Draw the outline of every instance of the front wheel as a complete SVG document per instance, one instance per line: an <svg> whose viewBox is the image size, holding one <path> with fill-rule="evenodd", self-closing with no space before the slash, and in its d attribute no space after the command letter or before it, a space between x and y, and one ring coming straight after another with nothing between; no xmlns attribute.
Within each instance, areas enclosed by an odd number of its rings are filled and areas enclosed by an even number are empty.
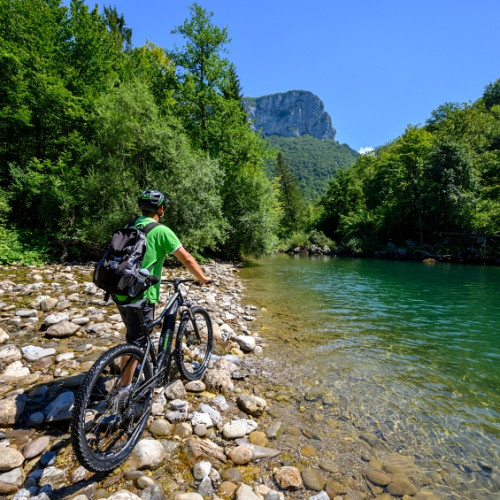
<svg viewBox="0 0 500 500"><path fill-rule="evenodd" d="M211 320L207 311L201 307L195 306L184 313L181 319L176 341L175 350L177 365L183 377L189 380L196 380L202 377L208 365L211 354L213 339L213 329Z"/></svg>
<svg viewBox="0 0 500 500"><path fill-rule="evenodd" d="M81 386L76 398L71 423L71 435L74 451L80 463L93 472L110 472L127 459L145 428L151 409L153 393L153 387L149 382L152 376L151 363L141 348L129 344L123 344L110 349L99 358L88 373Z"/></svg>

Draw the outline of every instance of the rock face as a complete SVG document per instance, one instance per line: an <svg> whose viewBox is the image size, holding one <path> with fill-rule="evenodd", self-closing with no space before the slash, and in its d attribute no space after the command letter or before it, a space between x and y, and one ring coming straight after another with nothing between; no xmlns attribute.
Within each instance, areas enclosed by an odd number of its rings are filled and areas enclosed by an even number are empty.
<svg viewBox="0 0 500 500"><path fill-rule="evenodd" d="M254 130L261 130L264 135L277 135L287 137L296 137L308 134L319 139L334 139L336 132L332 125L330 114L325 111L323 102L315 95L309 91L296 90L255 98L244 98L243 102L253 125Z"/></svg>

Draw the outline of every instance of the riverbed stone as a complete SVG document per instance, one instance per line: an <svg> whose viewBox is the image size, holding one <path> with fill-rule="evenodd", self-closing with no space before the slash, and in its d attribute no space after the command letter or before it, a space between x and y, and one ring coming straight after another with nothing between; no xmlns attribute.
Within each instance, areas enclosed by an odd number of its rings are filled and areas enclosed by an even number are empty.
<svg viewBox="0 0 500 500"><path fill-rule="evenodd" d="M234 339L238 344L241 350L244 352L249 353L247 352L252 352L256 345L256 341L254 337L253 336L245 335L239 335L234 338Z"/></svg>
<svg viewBox="0 0 500 500"><path fill-rule="evenodd" d="M267 437L265 433L261 431L252 431L248 436L248 438L251 444L260 446L265 447L269 444L268 438Z"/></svg>
<svg viewBox="0 0 500 500"><path fill-rule="evenodd" d="M387 487L387 491L393 496L402 497L406 495L412 496L416 494L417 490L415 486L404 476L400 476L391 481Z"/></svg>
<svg viewBox="0 0 500 500"><path fill-rule="evenodd" d="M267 407L267 402L262 398L257 396L249 395L240 395L237 399L237 404L240 409L249 415L256 417L260 416L264 412Z"/></svg>
<svg viewBox="0 0 500 500"><path fill-rule="evenodd" d="M302 471L302 479L306 488L312 490L316 491L320 491L324 488L326 481L315 469L308 467Z"/></svg>
<svg viewBox="0 0 500 500"><path fill-rule="evenodd" d="M172 426L165 418L160 418L153 421L149 427L149 431L156 436L166 436L170 434L172 430Z"/></svg>
<svg viewBox="0 0 500 500"><path fill-rule="evenodd" d="M279 468L275 471L274 476L277 482L281 489L286 490L296 490L303 489L304 485L300 471L296 467L288 466L283 467Z"/></svg>
<svg viewBox="0 0 500 500"><path fill-rule="evenodd" d="M3 362L9 363L20 360L22 358L22 354L19 348L13 344L6 344L0 348L0 361L5 361Z"/></svg>
<svg viewBox="0 0 500 500"><path fill-rule="evenodd" d="M66 313L54 313L45 317L44 322L47 327L50 327L61 322L65 321L69 321L69 315Z"/></svg>
<svg viewBox="0 0 500 500"><path fill-rule="evenodd" d="M10 471L22 465L24 461L24 456L16 449L9 447L2 449L0 456L0 472L5 472Z"/></svg>
<svg viewBox="0 0 500 500"><path fill-rule="evenodd" d="M194 428L198 425L204 425L207 429L213 427L213 423L211 418L209 414L207 413L195 411L192 415L191 423Z"/></svg>
<svg viewBox="0 0 500 500"><path fill-rule="evenodd" d="M46 297L41 300L39 304L40 308L43 312L48 312L52 310L57 305L58 301L57 299L50 297Z"/></svg>
<svg viewBox="0 0 500 500"><path fill-rule="evenodd" d="M196 463L193 467L193 477L197 480L201 480L205 477L208 477L212 469L212 466L210 462L205 460Z"/></svg>
<svg viewBox="0 0 500 500"><path fill-rule="evenodd" d="M25 474L22 467L19 467L7 472L0 474L0 494L4 495L8 495L16 492L23 484L25 480Z"/></svg>
<svg viewBox="0 0 500 500"><path fill-rule="evenodd" d="M221 475L223 480L232 482L233 483L238 483L243 481L243 476L242 472L238 469L234 467L230 467L228 468L223 470Z"/></svg>
<svg viewBox="0 0 500 500"><path fill-rule="evenodd" d="M191 381L185 384L185 389L187 392L196 393L201 393L206 390L206 385L200 380L194 380L196 381Z"/></svg>
<svg viewBox="0 0 500 500"><path fill-rule="evenodd" d="M57 351L53 348L43 348L38 346L29 345L21 348L21 350L24 359L32 362L48 356L54 355Z"/></svg>
<svg viewBox="0 0 500 500"><path fill-rule="evenodd" d="M193 464L200 460L205 460L210 461L213 465L217 464L221 465L225 463L227 459L223 449L219 445L208 439L201 439L195 436L191 436L187 440L184 446L184 451L188 463Z"/></svg>
<svg viewBox="0 0 500 500"><path fill-rule="evenodd" d="M244 437L246 434L247 427L245 422L242 420L233 420L235 421L228 422L223 426L222 431L223 437L228 440L230 440Z"/></svg>
<svg viewBox="0 0 500 500"><path fill-rule="evenodd" d="M168 399L173 400L185 400L187 397L187 393L184 385L181 380L177 380L172 383L166 387L165 391L165 395Z"/></svg>
<svg viewBox="0 0 500 500"><path fill-rule="evenodd" d="M25 406L27 402L27 396L23 394L19 394L17 395L5 398L0 401L0 426L10 426L14 425L20 421L23 415Z"/></svg>
<svg viewBox="0 0 500 500"><path fill-rule="evenodd" d="M250 486L244 483L241 483L237 488L235 496L236 500L260 500L261 497L256 494Z"/></svg>
<svg viewBox="0 0 500 500"><path fill-rule="evenodd" d="M72 408L74 403L74 393L71 391L66 391L58 395L56 399L47 406L44 411L46 417L45 421L52 423L71 419Z"/></svg>
<svg viewBox="0 0 500 500"><path fill-rule="evenodd" d="M21 361L15 361L10 364L2 374L0 374L0 380L6 383L11 383L15 384L22 381L30 375L30 371L28 367L24 366Z"/></svg>
<svg viewBox="0 0 500 500"><path fill-rule="evenodd" d="M245 445L241 445L231 449L228 456L232 461L235 465L244 465L252 461L252 456L253 456L251 448Z"/></svg>
<svg viewBox="0 0 500 500"><path fill-rule="evenodd" d="M159 441L152 439L141 439L134 448L131 455L131 459L139 470L156 467L166 458L166 451Z"/></svg>
<svg viewBox="0 0 500 500"><path fill-rule="evenodd" d="M66 321L62 321L53 325L48 328L46 334L48 337L63 338L69 337L76 333L80 327L72 322Z"/></svg>
<svg viewBox="0 0 500 500"><path fill-rule="evenodd" d="M141 497L138 496L133 493L124 489L115 493L108 497L107 496L108 500L141 500Z"/></svg>
<svg viewBox="0 0 500 500"><path fill-rule="evenodd" d="M211 406L207 404L203 403L201 403L199 407L200 411L209 415L212 422L216 427L219 427L222 423L222 417L219 411Z"/></svg>
<svg viewBox="0 0 500 500"><path fill-rule="evenodd" d="M6 331L2 328L0 326L0 344L4 344L10 338Z"/></svg>
<svg viewBox="0 0 500 500"><path fill-rule="evenodd" d="M374 470L373 470L366 472L366 476L369 481L375 485L384 487L388 485L391 481L391 480L390 476L382 472Z"/></svg>
<svg viewBox="0 0 500 500"><path fill-rule="evenodd" d="M24 447L23 452L24 457L29 460L41 454L45 451L49 444L50 440L49 436L42 436L29 443Z"/></svg>
<svg viewBox="0 0 500 500"><path fill-rule="evenodd" d="M38 312L34 309L21 309L16 311L15 315L20 317L23 318L37 317Z"/></svg>

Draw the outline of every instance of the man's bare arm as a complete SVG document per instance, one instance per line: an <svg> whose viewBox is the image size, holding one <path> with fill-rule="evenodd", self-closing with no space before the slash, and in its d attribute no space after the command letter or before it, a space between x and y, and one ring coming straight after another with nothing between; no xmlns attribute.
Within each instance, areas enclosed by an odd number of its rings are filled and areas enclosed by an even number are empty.
<svg viewBox="0 0 500 500"><path fill-rule="evenodd" d="M181 247L173 253L178 260L192 273L198 281L204 284L209 284L212 280L206 276L194 258L184 247Z"/></svg>

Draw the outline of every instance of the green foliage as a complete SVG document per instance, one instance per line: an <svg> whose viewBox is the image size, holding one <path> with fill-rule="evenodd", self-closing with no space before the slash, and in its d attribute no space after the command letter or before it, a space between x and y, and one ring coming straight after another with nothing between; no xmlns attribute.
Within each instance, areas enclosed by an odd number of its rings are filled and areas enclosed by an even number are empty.
<svg viewBox="0 0 500 500"><path fill-rule="evenodd" d="M276 163L275 177L279 187L279 192L278 199L282 209L282 215L280 221L280 230L281 234L286 236L292 232L301 230L305 224L305 209L300 188L296 179L285 162L282 153L278 152Z"/></svg>
<svg viewBox="0 0 500 500"><path fill-rule="evenodd" d="M340 144L336 141L331 139L321 140L308 135L288 138L278 136L270 136L266 138L272 148L279 150L283 155L285 163L289 166L291 172L297 179L305 199L313 201L322 196L327 190L329 181L336 172L352 165L359 155L346 144ZM268 171L273 172L274 165L269 162Z"/></svg>
<svg viewBox="0 0 500 500"><path fill-rule="evenodd" d="M14 263L28 265L40 265L49 261L47 244L45 238L36 236L30 231L23 230L19 231L0 224L0 264L12 264Z"/></svg>
<svg viewBox="0 0 500 500"><path fill-rule="evenodd" d="M225 255L236 256L246 253L258 255L269 252L274 245L279 211L273 187L264 170L264 158L268 153L264 142L251 130L241 100L239 84L235 69L222 54L226 52L225 46L229 41L226 28L220 29L211 22L212 15L197 4L192 4L190 19L173 31L183 36L186 42L184 47L172 53L172 57L178 66L178 84L176 90L176 99L183 104L179 109L179 116L194 148L203 150L212 158L217 159L223 174L220 180L220 192L223 212L228 225L228 237L223 248Z"/></svg>
<svg viewBox="0 0 500 500"><path fill-rule="evenodd" d="M317 226L340 241L348 251L366 251L391 240L400 244L413 239L421 244L439 242L449 233L498 233L500 206L500 162L500 106L495 103L498 82L487 87L484 97L475 103L464 105L446 103L433 112L425 127L409 127L401 137L370 155L361 156L350 169L338 172L333 178L327 191L320 201L323 212Z"/></svg>
<svg viewBox="0 0 500 500"><path fill-rule="evenodd" d="M187 247L194 251L200 251L205 248L215 249L223 239L226 225L221 212L221 201L217 191L221 173L217 163L200 153L192 152L186 139L173 118L161 117L153 98L144 84L137 80L120 85L97 102L93 122L94 134L85 157L88 171L81 201L81 211L84 218L82 228L85 239L104 243L114 229L137 214L137 197L139 192L151 186L163 191L171 201L167 210L167 222L172 225Z"/></svg>

